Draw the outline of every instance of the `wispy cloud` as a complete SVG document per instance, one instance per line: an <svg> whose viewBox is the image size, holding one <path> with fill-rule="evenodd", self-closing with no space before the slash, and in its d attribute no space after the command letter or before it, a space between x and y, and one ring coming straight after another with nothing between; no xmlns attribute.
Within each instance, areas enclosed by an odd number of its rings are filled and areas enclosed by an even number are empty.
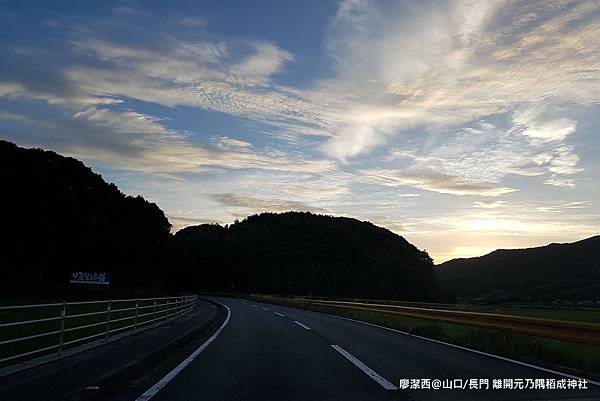
<svg viewBox="0 0 600 401"><path fill-rule="evenodd" d="M185 17L181 17L179 21L181 25L182 25L189 28L201 28L205 27L209 24L208 23L207 19L201 16L183 16Z"/></svg>
<svg viewBox="0 0 600 401"><path fill-rule="evenodd" d="M589 130L600 103L600 4L596 0L524 1L373 2L364 0L341 0L321 45L287 46L295 41L261 33L238 38L218 34L212 14L199 12L162 15L134 3L118 6L102 18L46 14L38 27L52 31L54 48L9 42L1 50L4 62L0 65L0 118L22 144L44 145L74 156L102 163L122 173L156 178L167 191L152 187L160 201L190 213L171 213L179 225L215 219L221 222L256 211L311 210L371 218L420 242L439 254L453 254L491 248L491 242L472 245L476 236L502 237L502 246L521 243L527 234L546 240L554 229L572 238L591 232L599 211L574 189L595 195L597 163L592 157L597 141ZM306 68L308 56L300 53L308 46L326 62L326 76L314 75L319 69ZM444 245L432 237L440 231L452 231L463 243ZM219 127L196 123L202 114L236 122ZM546 223L560 210L566 218L564 222ZM208 206L195 206L189 197L205 200ZM19 22L19 15L10 15L10 23ZM522 209L535 214L533 223ZM127 25L127 34L114 32Z"/></svg>
<svg viewBox="0 0 600 401"><path fill-rule="evenodd" d="M497 186L491 184L470 182L462 178L428 170L405 172L395 170L375 169L362 171L362 177L368 182L394 187L399 186L410 186L425 190L448 194L459 195L469 195L498 196L516 191L514 189Z"/></svg>
<svg viewBox="0 0 600 401"><path fill-rule="evenodd" d="M214 194L212 197L213 200L225 206L239 208L250 209L251 213L255 213L267 211L276 212L281 212L293 210L296 211L309 211L319 213L326 213L327 211L321 208L311 206L299 201L275 199L262 199L251 196L240 194L226 193L224 194Z"/></svg>
<svg viewBox="0 0 600 401"><path fill-rule="evenodd" d="M595 55L599 52L600 24L598 17L599 4L594 1L581 2L567 1L559 3L535 2L517 7L503 1L437 3L433 5L418 4L408 8L354 0L342 3L330 29L329 48L339 71L338 77L323 83L320 89L335 107L334 121L342 113L347 116L322 148L327 153L342 160L357 156L390 142L401 140L400 134L416 127L438 133L440 127L450 127L500 115L511 115L516 129L524 138L519 142L513 140L511 151L530 154L544 141L561 142L576 131L577 121L567 115L573 110L572 104L596 104L600 99L599 86L589 84L600 80L600 61Z"/></svg>

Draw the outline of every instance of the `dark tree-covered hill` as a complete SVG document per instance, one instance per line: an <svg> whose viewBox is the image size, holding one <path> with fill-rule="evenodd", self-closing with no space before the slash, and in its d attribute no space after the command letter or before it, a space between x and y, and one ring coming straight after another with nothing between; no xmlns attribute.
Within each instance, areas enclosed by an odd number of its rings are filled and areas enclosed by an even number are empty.
<svg viewBox="0 0 600 401"><path fill-rule="evenodd" d="M0 229L0 280L3 286L21 287L67 283L71 271L95 271L110 272L112 284L118 287L152 286L157 278L157 270L164 265L170 233L170 224L159 207L139 197L124 196L114 184L109 184L78 160L39 149L25 149L5 141L0 141L0 180L2 188L0 199L0 210L2 222Z"/></svg>
<svg viewBox="0 0 600 401"><path fill-rule="evenodd" d="M177 291L187 290L230 291L351 297L392 298L410 300L447 300L436 282L431 258L399 236L373 224L352 219L293 212L255 215L229 226L205 225L185 228L174 236L170 234L170 224L159 207L139 197L126 196L78 160L39 149L25 149L5 141L0 141L0 178L2 182L0 244L0 287L19 290L65 286L72 271L98 271L111 273L111 286L129 289L150 288Z"/></svg>
<svg viewBox="0 0 600 401"><path fill-rule="evenodd" d="M175 235L175 245L181 256L178 267L181 284L196 283L199 289L218 291L231 291L288 294L304 294L348 297L391 298L410 300L447 300L435 281L431 258L401 237L386 229L350 218L334 217L298 212L289 212L280 214L267 213L251 216L230 226L204 225L184 228Z"/></svg>
<svg viewBox="0 0 600 401"><path fill-rule="evenodd" d="M470 299L482 297L488 300L530 300L551 301L557 299L576 301L583 300L600 300L600 235L576 242L563 244L551 244L546 246L526 249L498 250L481 257L451 260L436 267L436 274L461 298Z"/></svg>

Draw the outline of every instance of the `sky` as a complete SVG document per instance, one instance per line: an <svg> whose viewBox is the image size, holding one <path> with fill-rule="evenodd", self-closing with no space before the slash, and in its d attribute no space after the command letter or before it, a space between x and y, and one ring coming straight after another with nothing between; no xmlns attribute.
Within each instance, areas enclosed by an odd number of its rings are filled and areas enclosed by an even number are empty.
<svg viewBox="0 0 600 401"><path fill-rule="evenodd" d="M227 224L255 213L297 210L366 220L387 228L430 253L436 263L458 257L478 256L499 248L521 248L582 239L600 232L600 1L485 1L325 1L77 1L2 1L0 15L0 137L26 147L41 147L80 159L127 194L140 194L163 209L175 229L203 223Z"/></svg>

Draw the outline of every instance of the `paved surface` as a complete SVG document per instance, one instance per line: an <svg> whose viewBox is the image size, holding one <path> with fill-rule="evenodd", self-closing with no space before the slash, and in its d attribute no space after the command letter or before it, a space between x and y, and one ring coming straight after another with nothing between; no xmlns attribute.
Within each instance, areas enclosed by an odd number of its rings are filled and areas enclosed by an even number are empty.
<svg viewBox="0 0 600 401"><path fill-rule="evenodd" d="M150 379L156 374L155 369L171 356L157 351L180 339L185 340L189 334L194 334L215 320L218 310L216 305L204 301L199 304L197 311L165 323L153 329L144 330L121 339L93 349L4 377L0 379L0 401L41 400L96 400L119 399L117 393L126 390L132 380L144 386L151 385L143 382L137 375ZM98 385L102 388L98 392L84 390L89 385ZM168 366L157 374L156 380L162 376L172 366ZM110 388L110 392L105 391L111 386L119 388ZM133 386L137 396L138 388ZM192 352L183 348L182 352Z"/></svg>
<svg viewBox="0 0 600 401"><path fill-rule="evenodd" d="M214 298L231 308L231 320L216 340L151 400L159 401L194 400L258 400L262 401L301 400L462 400L600 400L600 388L589 384L590 390L533 391L449 390L442 391L424 390L386 390L386 384L398 385L400 378L463 379L482 378L531 378L564 378L509 362L359 323L309 311L242 300Z"/></svg>

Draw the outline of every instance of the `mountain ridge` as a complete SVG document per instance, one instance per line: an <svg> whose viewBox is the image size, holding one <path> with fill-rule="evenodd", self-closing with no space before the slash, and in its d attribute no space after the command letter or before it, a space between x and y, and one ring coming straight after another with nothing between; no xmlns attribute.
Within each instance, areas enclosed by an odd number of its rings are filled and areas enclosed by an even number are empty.
<svg viewBox="0 0 600 401"><path fill-rule="evenodd" d="M551 243L545 246L516 249L499 249L479 257L454 259L435 266L435 273L444 282L461 298L468 299L479 298L493 300L513 299L518 300L557 300L561 299L574 300L600 299L600 235L569 243Z"/></svg>

